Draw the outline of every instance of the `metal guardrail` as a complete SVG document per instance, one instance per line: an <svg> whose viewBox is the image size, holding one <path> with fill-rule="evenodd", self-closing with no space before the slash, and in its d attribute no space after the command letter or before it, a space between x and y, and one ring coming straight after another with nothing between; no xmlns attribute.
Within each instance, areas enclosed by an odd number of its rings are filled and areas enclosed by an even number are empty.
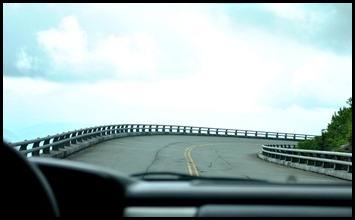
<svg viewBox="0 0 355 220"><path fill-rule="evenodd" d="M113 138L130 135L188 135L211 136L236 137L257 138L271 139L288 140L304 140L313 138L315 135L298 134L275 132L232 129L214 128L189 126L167 125L145 124L122 124L120 125L111 125L99 126L70 131L59 134L49 136L35 139L22 141L21 142L7 143L11 146L16 148L23 154L27 156L40 156L40 154L49 154L54 151L58 151L65 148L73 145L82 144L93 139L98 138L113 136Z"/></svg>
<svg viewBox="0 0 355 220"><path fill-rule="evenodd" d="M289 161L293 163L303 164L323 168L329 168L335 170L342 170L352 174L352 153L348 153L328 151L309 150L299 149L294 149L295 145L262 145L262 154L267 157L277 159L283 161Z"/></svg>

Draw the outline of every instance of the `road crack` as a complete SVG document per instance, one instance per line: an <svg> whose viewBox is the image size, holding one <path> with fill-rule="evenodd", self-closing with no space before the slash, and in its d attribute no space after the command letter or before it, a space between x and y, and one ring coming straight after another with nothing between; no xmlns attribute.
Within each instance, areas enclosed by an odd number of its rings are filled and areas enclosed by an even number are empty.
<svg viewBox="0 0 355 220"><path fill-rule="evenodd" d="M178 144L184 144L187 142L175 142L164 146L157 151L154 158L153 159L151 163L147 168L145 171L145 173L149 173L151 168L155 163L155 162L159 160L159 155L160 151L170 146ZM146 176L144 175L140 178L142 179Z"/></svg>

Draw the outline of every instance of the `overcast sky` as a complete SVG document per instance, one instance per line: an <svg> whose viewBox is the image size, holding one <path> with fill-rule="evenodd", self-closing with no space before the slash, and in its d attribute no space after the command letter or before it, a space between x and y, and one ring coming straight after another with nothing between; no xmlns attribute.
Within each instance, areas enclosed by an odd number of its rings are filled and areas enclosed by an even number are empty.
<svg viewBox="0 0 355 220"><path fill-rule="evenodd" d="M352 4L252 4L3 4L3 128L18 135L26 127L50 126L54 127L60 123L75 126L88 126L133 123L200 126L237 129L271 131L318 135L329 123L334 112L346 105L347 99L352 96ZM53 133L39 133L43 136Z"/></svg>

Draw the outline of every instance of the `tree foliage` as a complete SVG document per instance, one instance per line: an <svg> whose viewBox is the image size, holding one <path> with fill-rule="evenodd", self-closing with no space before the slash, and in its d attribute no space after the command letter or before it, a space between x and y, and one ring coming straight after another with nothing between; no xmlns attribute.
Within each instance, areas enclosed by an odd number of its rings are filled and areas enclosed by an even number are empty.
<svg viewBox="0 0 355 220"><path fill-rule="evenodd" d="M343 107L333 114L331 121L328 125L327 128L322 130L321 136L316 136L314 139L302 141L298 143L297 148L304 149L321 150L325 150L329 151L334 150L338 150L340 146L348 144L350 149L352 148L352 96L347 100L348 107Z"/></svg>

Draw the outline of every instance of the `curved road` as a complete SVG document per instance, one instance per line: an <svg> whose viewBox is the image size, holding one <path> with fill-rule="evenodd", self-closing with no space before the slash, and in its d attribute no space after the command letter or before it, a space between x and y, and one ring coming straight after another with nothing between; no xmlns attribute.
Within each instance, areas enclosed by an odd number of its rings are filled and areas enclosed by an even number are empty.
<svg viewBox="0 0 355 220"><path fill-rule="evenodd" d="M316 173L283 166L265 161L256 156L261 150L261 144L293 144L298 143L293 141L260 139L225 137L208 137L176 135L153 135L151 136L140 136L120 138L104 142L90 147L66 158L68 160L72 160L101 166L113 169L128 174L147 172L176 172L196 176L233 177L237 178L258 179L267 180L273 182L279 182L296 181L300 183L346 183L351 184L351 181L343 180L338 178Z"/></svg>

